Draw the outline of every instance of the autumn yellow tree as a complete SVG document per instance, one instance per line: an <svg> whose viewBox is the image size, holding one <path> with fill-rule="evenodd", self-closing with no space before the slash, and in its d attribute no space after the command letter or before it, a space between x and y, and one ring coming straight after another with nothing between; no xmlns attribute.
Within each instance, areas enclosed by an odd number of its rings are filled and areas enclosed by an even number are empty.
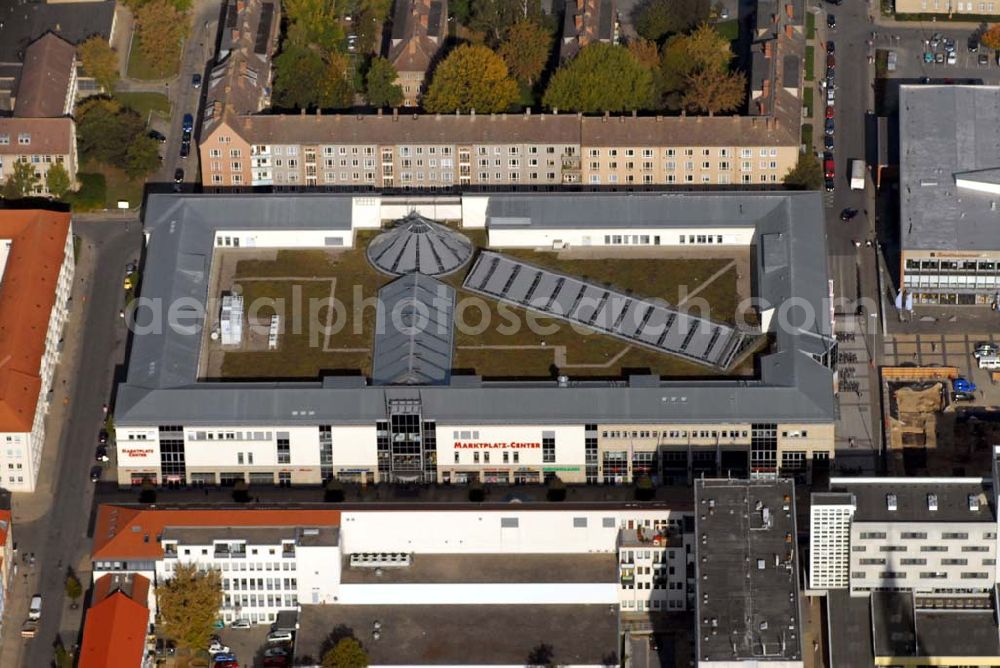
<svg viewBox="0 0 1000 668"><path fill-rule="evenodd" d="M156 597L159 613L159 627L163 634L172 639L180 646L199 650L207 646L223 600L220 574L215 569L200 573L194 564L178 564L171 579L165 581L156 588Z"/></svg>
<svg viewBox="0 0 1000 668"><path fill-rule="evenodd" d="M135 17L137 28L137 36L139 47L147 61L151 64L158 75L165 76L171 71L180 58L183 40L187 33L188 21L186 14L182 12L169 0L150 0L136 10Z"/></svg>
<svg viewBox="0 0 1000 668"><path fill-rule="evenodd" d="M119 77L119 66L118 55L103 37L99 35L95 35L78 45L77 51L84 70L87 74L95 79L98 84L108 92L112 91Z"/></svg>
<svg viewBox="0 0 1000 668"><path fill-rule="evenodd" d="M985 47L996 50L1000 50L1000 24L994 24L982 34L980 41Z"/></svg>
<svg viewBox="0 0 1000 668"><path fill-rule="evenodd" d="M534 84L544 69L550 55L553 40L551 34L534 21L523 19L513 25L507 32L499 49L499 53L506 63L511 74L519 81L529 86Z"/></svg>
<svg viewBox="0 0 1000 668"><path fill-rule="evenodd" d="M488 113L504 111L518 99L518 84L510 77L507 65L502 58L486 46L463 44L450 53L437 67L424 101L426 111L448 113L458 110L465 112L473 110L483 113Z"/></svg>

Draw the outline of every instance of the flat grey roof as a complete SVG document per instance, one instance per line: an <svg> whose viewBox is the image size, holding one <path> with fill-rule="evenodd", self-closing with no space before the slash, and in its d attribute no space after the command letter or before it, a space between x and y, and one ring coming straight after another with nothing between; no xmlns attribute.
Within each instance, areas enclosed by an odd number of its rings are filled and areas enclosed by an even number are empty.
<svg viewBox="0 0 1000 668"><path fill-rule="evenodd" d="M1000 639L996 613L992 605L982 608L950 609L927 609L919 607L912 592L872 592L871 597L871 609L875 655L879 657L995 657L1000 655Z"/></svg>
<svg viewBox="0 0 1000 668"><path fill-rule="evenodd" d="M143 270L142 297L167 306L187 299L194 334L169 327L133 334L126 382L119 386L115 416L118 425L314 424L327 422L365 424L384 418L389 400L419 398L426 417L456 423L503 423L516 420L556 424L570 422L720 422L789 421L829 423L835 417L832 370L821 361L834 347L827 305L828 283L822 203L819 193L615 194L491 194L488 209L518 211L541 223L562 219L561 208L571 205L579 226L597 225L635 214L649 225L671 219L682 225L754 226L757 244L768 234L781 241L769 249L766 261L754 253L754 293L764 307L777 307L793 298L813 309L789 308L775 334L774 352L759 358L760 378L682 381L643 377L638 382L574 381L562 388L555 381L485 382L475 377L452 376L450 384L408 388L322 381L284 382L201 382L197 374L203 316L198 320L195 305L205 306L216 229L351 229L351 195L305 194L238 195L154 194L148 198L145 219L148 250ZM139 312L138 324L149 324L151 314Z"/></svg>
<svg viewBox="0 0 1000 668"><path fill-rule="evenodd" d="M1000 213L993 208L1000 196L956 187L956 174L1000 168L1000 86L970 85L902 85L899 92L900 172L900 217L901 249L909 250L1000 250Z"/></svg>
<svg viewBox="0 0 1000 668"><path fill-rule="evenodd" d="M699 479L695 481L696 574L698 586L696 601L697 647L697 661L772 660L802 660L795 519L794 486L791 480L752 481Z"/></svg>
<svg viewBox="0 0 1000 668"><path fill-rule="evenodd" d="M934 522L945 523L968 522L996 522L996 512L991 480L983 478L932 479L883 478L879 479L831 478L830 491L848 493L854 497L856 505L854 522ZM889 510L889 495L895 495L896 511ZM937 502L937 511L930 511L929 506L931 494ZM970 495L974 498L978 510L970 510Z"/></svg>
<svg viewBox="0 0 1000 668"><path fill-rule="evenodd" d="M599 554L413 554L410 567L384 567L377 576L374 568L351 568L349 555L344 555L341 572L342 583L527 583L611 583L617 580L617 556L613 553Z"/></svg>
<svg viewBox="0 0 1000 668"><path fill-rule="evenodd" d="M875 591L871 593L871 614L873 629L874 650L875 656L906 657L917 656L917 645L912 592Z"/></svg>
<svg viewBox="0 0 1000 668"><path fill-rule="evenodd" d="M445 384L449 381L452 365L455 298L455 289L433 278L419 274L410 274L399 278L379 290L376 308L376 326L373 356L372 382L376 385L422 385Z"/></svg>
<svg viewBox="0 0 1000 668"><path fill-rule="evenodd" d="M830 589L825 598L825 604L827 609L828 643L831 668L857 668L863 666L872 666L874 662L872 634L873 630L870 597L851 596L849 590L845 589Z"/></svg>
<svg viewBox="0 0 1000 668"><path fill-rule="evenodd" d="M615 605L400 605L394 606L302 605L295 647L295 663L317 663L330 646L332 632L339 630L358 639L368 654L371 665L618 665L618 613ZM372 633L375 620L380 623L380 638L375 640Z"/></svg>
<svg viewBox="0 0 1000 668"><path fill-rule="evenodd" d="M730 325L695 316L668 306L662 301L644 299L533 265L519 259L496 252L482 251L466 277L463 287L467 290L534 311L587 327L647 348L681 357L698 363L727 369L740 352L756 338L755 333L742 331Z"/></svg>

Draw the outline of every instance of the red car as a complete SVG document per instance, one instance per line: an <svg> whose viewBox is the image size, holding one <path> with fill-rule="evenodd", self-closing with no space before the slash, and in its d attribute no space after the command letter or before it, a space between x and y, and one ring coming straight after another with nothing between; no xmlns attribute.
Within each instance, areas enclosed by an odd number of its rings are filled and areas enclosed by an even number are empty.
<svg viewBox="0 0 1000 668"><path fill-rule="evenodd" d="M833 159L828 159L824 161L824 173L825 177L830 179L834 178L835 174L834 161Z"/></svg>
<svg viewBox="0 0 1000 668"><path fill-rule="evenodd" d="M832 106L827 106L826 109L825 113L825 117L826 119L830 119L834 118L834 107Z"/></svg>

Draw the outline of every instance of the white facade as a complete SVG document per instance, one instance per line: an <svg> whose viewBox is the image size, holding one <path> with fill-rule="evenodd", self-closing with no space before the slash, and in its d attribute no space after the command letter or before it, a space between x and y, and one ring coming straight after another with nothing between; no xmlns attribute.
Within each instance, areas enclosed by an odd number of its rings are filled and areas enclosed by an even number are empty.
<svg viewBox="0 0 1000 668"><path fill-rule="evenodd" d="M809 576L810 588L814 590L823 590L848 587L849 582L850 569L849 558L851 523L855 508L853 504L817 504L814 499L810 509L811 524L810 531L810 569Z"/></svg>
<svg viewBox="0 0 1000 668"><path fill-rule="evenodd" d="M522 227L510 226L491 226L488 231L488 242L491 248L545 248L620 246L737 246L746 247L750 245L754 232L754 227L709 229L703 226L688 228L673 226L658 228L648 226L633 228L612 227L606 228L547 228L526 225Z"/></svg>
<svg viewBox="0 0 1000 668"><path fill-rule="evenodd" d="M35 490L46 433L46 418L50 406L53 375L61 354L60 342L65 324L69 316L69 302L74 272L73 235L70 226L64 248L63 260L56 283L55 301L50 314L46 331L44 351L39 364L40 387L33 418L31 432L18 432L0 433L0 485L15 492L31 492ZM4 287L0 281L0 291Z"/></svg>

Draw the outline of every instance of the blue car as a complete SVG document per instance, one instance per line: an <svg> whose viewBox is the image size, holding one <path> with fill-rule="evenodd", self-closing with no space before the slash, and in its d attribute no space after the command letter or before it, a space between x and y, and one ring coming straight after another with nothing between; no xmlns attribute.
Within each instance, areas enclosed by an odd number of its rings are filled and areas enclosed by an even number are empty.
<svg viewBox="0 0 1000 668"><path fill-rule="evenodd" d="M183 118L183 123L182 127L184 131L189 131L193 130L193 116L190 114L185 114Z"/></svg>
<svg viewBox="0 0 1000 668"><path fill-rule="evenodd" d="M955 392L966 393L971 393L975 392L977 388L975 384L964 378L957 378L953 380L953 389Z"/></svg>

